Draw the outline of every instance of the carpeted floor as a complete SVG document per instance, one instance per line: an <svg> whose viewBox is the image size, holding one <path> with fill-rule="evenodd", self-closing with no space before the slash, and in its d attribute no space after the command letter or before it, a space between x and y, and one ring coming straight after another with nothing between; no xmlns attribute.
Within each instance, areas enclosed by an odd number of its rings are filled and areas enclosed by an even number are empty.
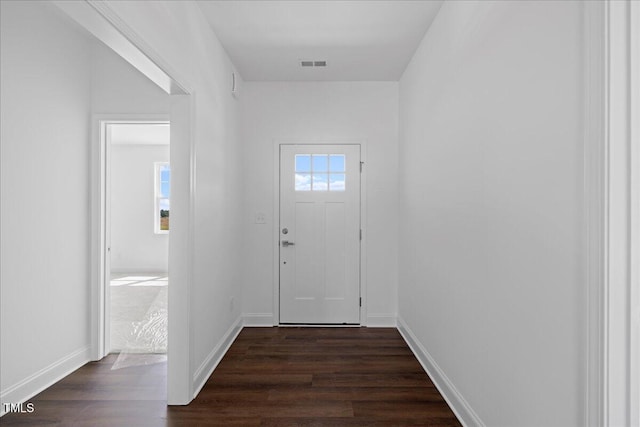
<svg viewBox="0 0 640 427"><path fill-rule="evenodd" d="M113 275L110 284L110 312L110 351L124 353L166 353L167 343L167 303L168 281L166 274L129 274L127 275Z"/></svg>

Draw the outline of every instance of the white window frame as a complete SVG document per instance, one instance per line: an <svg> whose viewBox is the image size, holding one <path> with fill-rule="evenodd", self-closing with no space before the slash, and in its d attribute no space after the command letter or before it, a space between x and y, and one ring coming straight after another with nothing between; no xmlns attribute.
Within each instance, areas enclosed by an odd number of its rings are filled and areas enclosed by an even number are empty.
<svg viewBox="0 0 640 427"><path fill-rule="evenodd" d="M154 165L154 234L169 234L169 230L162 230L161 227L160 204L161 200L165 199L170 200L170 197L161 197L161 169L166 166L170 166L170 162L155 162Z"/></svg>

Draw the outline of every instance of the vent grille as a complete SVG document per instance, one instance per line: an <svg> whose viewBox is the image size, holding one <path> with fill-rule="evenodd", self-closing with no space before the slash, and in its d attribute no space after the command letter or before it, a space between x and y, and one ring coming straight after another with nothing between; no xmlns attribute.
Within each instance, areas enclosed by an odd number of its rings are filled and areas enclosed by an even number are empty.
<svg viewBox="0 0 640 427"><path fill-rule="evenodd" d="M301 67L326 67L327 65L327 61L325 60L301 60L300 63Z"/></svg>

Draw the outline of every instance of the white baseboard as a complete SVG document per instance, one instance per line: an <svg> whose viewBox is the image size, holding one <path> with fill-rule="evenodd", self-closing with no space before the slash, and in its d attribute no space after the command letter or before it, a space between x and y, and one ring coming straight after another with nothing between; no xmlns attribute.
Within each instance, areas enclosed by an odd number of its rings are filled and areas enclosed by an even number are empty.
<svg viewBox="0 0 640 427"><path fill-rule="evenodd" d="M231 326L216 347L215 347L196 371L193 376L194 393L193 398L197 396L214 370L220 362L242 329L242 317L239 317Z"/></svg>
<svg viewBox="0 0 640 427"><path fill-rule="evenodd" d="M4 403L23 403L71 373L84 365L91 360L91 347L87 346L77 350L29 376L21 381L0 392L0 416L5 415Z"/></svg>
<svg viewBox="0 0 640 427"><path fill-rule="evenodd" d="M272 313L244 313L243 316L243 325L247 327L274 327L274 317Z"/></svg>
<svg viewBox="0 0 640 427"><path fill-rule="evenodd" d="M378 328L394 327L394 329L397 325L397 316L389 314L368 314L366 320L366 326L372 328L380 327Z"/></svg>
<svg viewBox="0 0 640 427"><path fill-rule="evenodd" d="M486 426L460 393L424 347L419 341L402 318L398 317L398 329L412 351L436 387L449 405L460 422L465 426Z"/></svg>

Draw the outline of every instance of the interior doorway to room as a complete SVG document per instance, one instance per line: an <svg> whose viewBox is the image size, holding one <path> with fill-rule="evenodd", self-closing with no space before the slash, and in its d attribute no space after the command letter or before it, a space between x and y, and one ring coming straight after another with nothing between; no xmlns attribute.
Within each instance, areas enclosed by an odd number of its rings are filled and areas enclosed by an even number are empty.
<svg viewBox="0 0 640 427"><path fill-rule="evenodd" d="M168 330L167 325L168 299L168 251L170 227L170 127L168 121L110 121L104 123L105 153L104 195L105 205L105 353L119 353L113 369L141 363L140 354L147 354L144 364L166 360Z"/></svg>
<svg viewBox="0 0 640 427"><path fill-rule="evenodd" d="M280 324L345 324L356 325L360 323L360 247L361 169L359 145L280 145L280 220L279 224L280 320Z"/></svg>

